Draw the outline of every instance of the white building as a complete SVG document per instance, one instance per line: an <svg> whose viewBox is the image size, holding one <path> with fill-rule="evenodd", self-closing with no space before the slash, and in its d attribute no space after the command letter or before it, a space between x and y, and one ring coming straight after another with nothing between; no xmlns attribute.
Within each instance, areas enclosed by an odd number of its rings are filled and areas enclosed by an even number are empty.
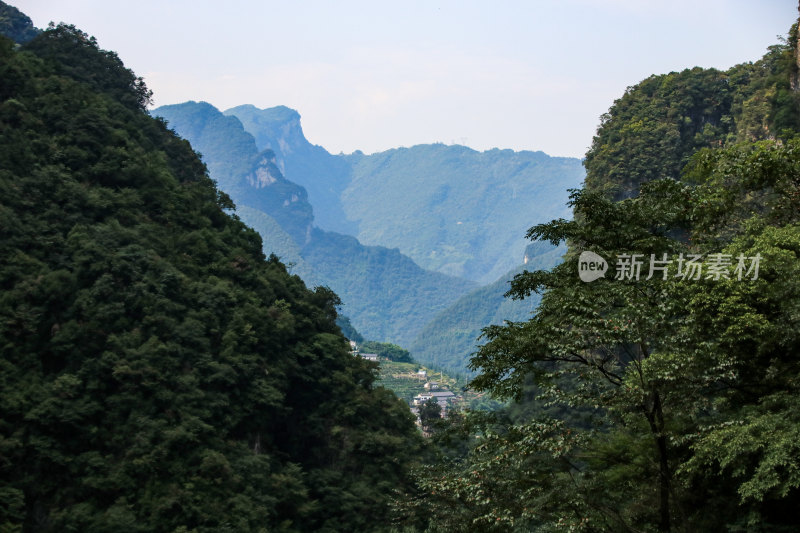
<svg viewBox="0 0 800 533"><path fill-rule="evenodd" d="M427 393L423 393L418 395L413 398L413 404L416 406L420 405L428 401L429 400L433 397L431 394Z"/></svg>

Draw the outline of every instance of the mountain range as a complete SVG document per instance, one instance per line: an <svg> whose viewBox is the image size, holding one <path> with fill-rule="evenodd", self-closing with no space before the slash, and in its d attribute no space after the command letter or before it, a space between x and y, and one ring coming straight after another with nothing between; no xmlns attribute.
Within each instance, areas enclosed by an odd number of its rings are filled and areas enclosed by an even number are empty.
<svg viewBox="0 0 800 533"><path fill-rule="evenodd" d="M361 245L355 237L320 229L314 225L314 213L305 188L286 179L277 165L285 165L270 148L259 150L252 135L246 132L238 118L225 115L208 103L189 103L160 107L152 113L164 118L175 131L188 140L199 151L220 188L231 196L237 207L237 214L262 234L265 253L274 253L289 263L294 263L293 270L311 285L326 285L336 292L342 300L341 310L367 338L405 345L410 344L422 328L451 302L477 286L474 282L423 269L396 249Z"/></svg>
<svg viewBox="0 0 800 533"><path fill-rule="evenodd" d="M545 194L552 180L516 189L532 162L520 156L436 145L335 157L305 141L297 114L287 108L253 109L252 124L269 115L284 126L252 134L238 117L197 102L174 107L170 124L147 113L152 94L142 80L86 33L64 22L39 33L28 18L0 1L0 398L0 531L177 532L244 531L558 531L798 531L796 503L800 497L800 305L800 48L797 25L761 59L722 70L696 68L650 77L627 89L604 116L586 158L586 184L570 196L575 219L538 224L528 234L547 240L525 246L520 264L485 286L475 281L502 267L503 256L478 238L464 242L473 221L491 224L475 199L488 196L508 210L507 188ZM385 337L406 335L418 357L461 367L481 327L489 338L470 362L480 373L468 385L485 406L497 399L515 402L490 413L453 409L441 420L437 401L418 405L420 433L405 403L388 389L388 377L417 381L419 366L375 363L353 355L347 338L359 338L339 306ZM585 249L639 253L675 266L676 276L583 282L576 274L577 256ZM391 220L415 229L422 252L455 239L458 255L444 245L434 256L452 255L426 271L401 249L362 244L370 233L391 241ZM408 360L408 353L394 345L362 344L393 360ZM741 277L722 257L754 260L755 272ZM401 213L353 212L354 201ZM706 257L693 280L683 260ZM307 187L292 175L301 167L316 179ZM503 299L510 277L520 302ZM510 242L511 228L496 228L498 242ZM536 163L555 170L561 163L545 156ZM470 164L486 163L468 180ZM324 284L337 283L344 302ZM464 234L449 234L452 219ZM195 139L195 147L169 127Z"/></svg>
<svg viewBox="0 0 800 533"><path fill-rule="evenodd" d="M483 327L502 320L518 320L532 313L530 302L505 302L502 297L513 274L522 270L526 249L525 229L537 222L568 216L567 189L580 186L584 171L579 159L551 157L541 152L498 150L479 152L464 146L437 144L400 148L369 155L358 152L334 155L306 140L297 111L281 106L265 109L246 104L222 112L204 101L158 107L152 111L199 151L220 188L231 196L237 206L236 215L262 235L265 252L278 255L309 284L330 286L342 299L341 311L366 338L412 347L418 360L462 373ZM462 311L454 323L452 314L462 296L477 304L468 318ZM528 260L553 257L554 246L540 245L528 252ZM475 297L471 291L483 289L494 295L490 298Z"/></svg>
<svg viewBox="0 0 800 533"><path fill-rule="evenodd" d="M480 152L459 145L431 144L395 149L368 155L358 151L348 155L332 155L323 148L310 143L303 134L299 113L283 106L266 109L245 105L226 110L224 115L237 117L260 149L271 149L275 154L277 164L287 179L304 187L314 210L316 224L321 228L356 236L363 244L396 247L424 268L486 284L494 281L520 264L526 246L525 231L535 222L568 216L567 189L580 186L584 175L582 164L577 158L550 157L542 152L503 150L496 149Z"/></svg>

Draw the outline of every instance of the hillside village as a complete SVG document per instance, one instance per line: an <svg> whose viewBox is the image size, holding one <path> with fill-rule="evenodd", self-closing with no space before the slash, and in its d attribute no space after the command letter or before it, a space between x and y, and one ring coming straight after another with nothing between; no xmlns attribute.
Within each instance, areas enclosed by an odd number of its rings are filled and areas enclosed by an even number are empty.
<svg viewBox="0 0 800 533"><path fill-rule="evenodd" d="M463 388L458 379L449 376L441 372L437 372L417 363L397 362L373 353L362 352L356 342L350 340L351 353L356 357L379 363L380 367L380 375L377 384L392 390L399 398L405 401L416 418L417 425L421 427L419 408L426 402L434 400L441 410L441 415L444 419L450 410L465 406L469 397L478 395L468 393L454 392Z"/></svg>

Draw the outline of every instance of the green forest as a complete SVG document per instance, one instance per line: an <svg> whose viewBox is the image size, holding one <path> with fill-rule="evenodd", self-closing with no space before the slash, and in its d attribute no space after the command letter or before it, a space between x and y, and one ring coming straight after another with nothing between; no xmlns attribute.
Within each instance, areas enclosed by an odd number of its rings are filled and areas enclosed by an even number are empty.
<svg viewBox="0 0 800 533"><path fill-rule="evenodd" d="M564 252L510 272L511 281L468 293L439 320L443 338L484 329L470 364L470 391L504 403L493 410L451 410L444 419L435 401L420 406L422 433L406 403L378 383L379 365L352 355L345 334L397 365L415 355L395 344L362 341L330 287L313 287L275 255L265 256L263 240L234 211L245 182L228 183L234 195L221 192L195 147L147 110L153 93L113 52L102 50L94 38L63 22L39 33L22 13L0 2L0 83L0 532L197 532L237 531L430 533L439 532L793 532L800 528L800 215L800 53L797 25L761 59L723 71L697 68L649 77L626 91L603 116L584 163L585 186L568 191L572 216L530 226L531 250ZM354 257L390 263L398 272L370 284L392 306L403 286L422 281L430 294L446 276L419 278L397 250L361 246L355 238L314 229L304 189L284 179L268 151L259 151L252 137L236 136L243 172L278 185L275 196L242 212L251 224L270 228L290 258ZM486 313L482 326L459 318L459 309L496 299L505 284L510 320ZM585 282L588 252L608 261L602 275ZM345 283L364 291L358 268L350 268ZM423 324L412 301L395 307ZM238 128L232 117L210 112L204 117ZM279 217L301 222L287 232Z"/></svg>

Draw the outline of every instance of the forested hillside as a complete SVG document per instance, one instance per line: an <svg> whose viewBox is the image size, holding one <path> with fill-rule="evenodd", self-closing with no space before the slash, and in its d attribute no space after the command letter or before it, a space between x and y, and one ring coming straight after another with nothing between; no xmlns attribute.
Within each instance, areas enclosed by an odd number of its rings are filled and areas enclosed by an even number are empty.
<svg viewBox="0 0 800 533"><path fill-rule="evenodd" d="M532 222L571 216L566 204L568 197L567 190L581 185L584 175L579 159L552 157L540 152L501 150L478 152L467 147L436 144L396 149L366 156L358 153L346 156L353 167L353 177L342 197L347 216L359 223L359 239L366 244L379 244L398 248L425 268L490 284L521 263L527 243L523 235Z"/></svg>
<svg viewBox="0 0 800 533"><path fill-rule="evenodd" d="M40 30L34 26L30 18L16 8L0 1L0 35L3 35L17 43L25 43L29 41L39 34Z"/></svg>
<svg viewBox="0 0 800 533"><path fill-rule="evenodd" d="M469 292L431 320L409 346L416 359L457 374L472 374L467 367L470 357L485 340L480 338L483 329L490 325L499 325L507 321L521 321L529 319L535 311L539 303L538 295L522 301L505 298L505 294L510 288L510 283L514 276L526 269L533 270L538 269L549 270L559 263L566 250L565 246L554 247L548 243L531 243L525 256L529 260L492 283Z"/></svg>
<svg viewBox="0 0 800 533"><path fill-rule="evenodd" d="M529 152L475 151L460 146L426 145L369 155L334 156L304 140L296 111L243 106L222 113L209 104L192 102L148 112L152 94L143 81L86 33L64 23L39 33L24 14L1 2L0 34L0 532L363 532L786 533L800 530L800 80L798 24L760 59L723 71L699 68L649 77L628 89L605 113L585 159L586 179L560 206L547 206L580 174L572 161ZM418 371L417 354L457 371L460 358L473 351L469 398L496 411L470 411L449 400L446 419L435 397L417 406L422 436L406 403L376 383L379 366L352 354L343 331L385 360L382 379L412 397L447 385L455 397L457 380ZM398 247L364 246L357 237L317 227L314 197L334 199L325 217L351 216L341 227L428 243L414 251L436 268L494 282L486 286L421 268ZM521 248L507 236L525 218L529 227ZM467 228L460 214L469 213L485 234ZM291 178L290 171L312 181L308 189ZM407 218L387 212L394 201Z"/></svg>
<svg viewBox="0 0 800 533"><path fill-rule="evenodd" d="M594 188L611 185L617 188L615 198L629 197L636 194L641 183L660 178L679 178L682 170L696 151L700 149L789 135L800 129L800 118L794 109L798 84L796 59L781 45L774 45L763 58L755 62L739 64L725 71L697 67L663 75L653 75L627 90L601 118L601 125L586 156L587 187Z"/></svg>
<svg viewBox="0 0 800 533"><path fill-rule="evenodd" d="M313 265L314 275L339 294L343 300L342 312L349 317L358 331L368 339L408 346L424 327L450 304L475 287L474 283L435 272L424 270L396 249L391 249L380 246L364 246L354 237L315 229L309 242L300 252L307 264Z"/></svg>
<svg viewBox="0 0 800 533"><path fill-rule="evenodd" d="M586 186L570 196L575 218L534 225L527 234L532 240L569 244L565 261L550 271L523 272L514 278L509 296L526 299L541 295L541 303L534 318L486 328L487 340L470 364L478 374L471 387L520 402L508 413L489 416L472 413L455 421L436 438L441 458L419 471L418 488L403 502L401 514L417 529L443 531L619 531L786 532L798 530L800 403L800 149L797 24L784 43L771 47L763 59L722 72L698 68L649 78L628 90L605 115L586 159ZM609 261L605 275L584 281L579 274L598 273L599 264L580 257L586 251Z"/></svg>
<svg viewBox="0 0 800 533"><path fill-rule="evenodd" d="M260 236L229 213L233 206L228 195L217 189L191 146L145 112L151 92L113 53L100 50L94 40L72 26L58 25L19 48L0 35L0 400L0 531L364 531L385 526L390 495L407 483L406 468L419 443L409 410L389 391L374 387L375 367L351 355L335 322L338 299L328 288L310 289L274 257L264 258ZM249 171L270 170L269 162L256 161Z"/></svg>

